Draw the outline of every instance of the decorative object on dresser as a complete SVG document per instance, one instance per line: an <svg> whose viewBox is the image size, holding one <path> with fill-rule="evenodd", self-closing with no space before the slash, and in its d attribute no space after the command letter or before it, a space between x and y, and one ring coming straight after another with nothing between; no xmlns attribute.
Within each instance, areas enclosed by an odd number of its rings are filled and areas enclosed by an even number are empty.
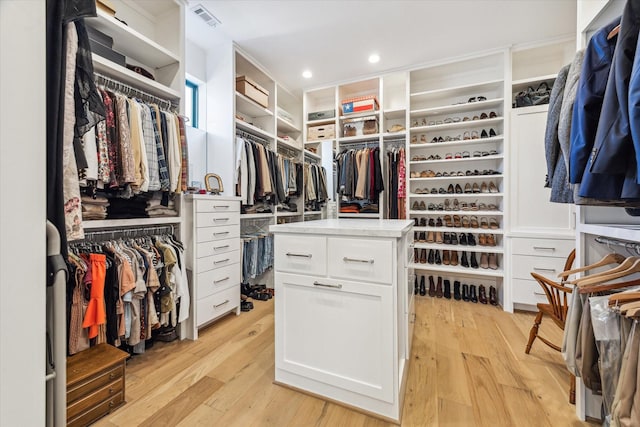
<svg viewBox="0 0 640 427"><path fill-rule="evenodd" d="M67 426L86 426L113 411L125 403L125 361L129 354L107 344L103 343L90 348L67 359Z"/></svg>
<svg viewBox="0 0 640 427"><path fill-rule="evenodd" d="M240 313L240 293L241 273L240 250L240 198L205 195L187 195L185 201L186 263L194 295L194 314L193 337L197 340L197 329L231 312Z"/></svg>

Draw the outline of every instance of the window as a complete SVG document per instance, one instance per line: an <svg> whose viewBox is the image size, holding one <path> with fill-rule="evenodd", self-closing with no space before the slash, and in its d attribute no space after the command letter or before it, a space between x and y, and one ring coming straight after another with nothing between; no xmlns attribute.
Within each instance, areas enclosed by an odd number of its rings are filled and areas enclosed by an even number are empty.
<svg viewBox="0 0 640 427"><path fill-rule="evenodd" d="M194 128L198 128L198 85L190 80L186 80L185 101L185 113L187 118L189 119L188 124Z"/></svg>

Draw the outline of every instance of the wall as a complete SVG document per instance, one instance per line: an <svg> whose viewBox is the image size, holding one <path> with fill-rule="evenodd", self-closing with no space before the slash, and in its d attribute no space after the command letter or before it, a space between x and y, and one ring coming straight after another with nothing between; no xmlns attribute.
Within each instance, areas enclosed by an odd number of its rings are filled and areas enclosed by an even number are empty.
<svg viewBox="0 0 640 427"><path fill-rule="evenodd" d="M203 179L207 171L207 87L206 82L207 78L206 67L207 56L204 50L192 42L187 41L185 51L185 68L188 79L199 85L199 120L198 129L187 125L187 139L189 147L189 185L198 182L204 187Z"/></svg>
<svg viewBox="0 0 640 427"><path fill-rule="evenodd" d="M45 390L44 386L45 364L45 223L46 211L45 192L45 126L46 122L45 113L45 2L40 0L0 0L0 150L0 426L43 426L45 422Z"/></svg>

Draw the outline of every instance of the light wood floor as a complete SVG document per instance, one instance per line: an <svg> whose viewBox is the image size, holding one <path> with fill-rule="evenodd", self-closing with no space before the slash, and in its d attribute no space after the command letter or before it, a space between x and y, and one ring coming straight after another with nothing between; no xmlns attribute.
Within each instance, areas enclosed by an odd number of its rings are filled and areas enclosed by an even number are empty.
<svg viewBox="0 0 640 427"><path fill-rule="evenodd" d="M535 343L530 355L524 355L524 349L534 316L529 313L508 314L495 307L442 299L417 297L417 317L402 426L512 426L525 427L590 425L577 421L574 407L568 403L569 380L560 355L540 342ZM228 316L211 327L200 331L200 340L158 344L144 355L137 356L127 363L126 394L127 404L96 424L100 426L312 426L392 426L387 423L345 408L272 384L274 369L274 329L273 300L266 302L255 301L252 312ZM549 321L543 323L541 331L560 343L562 337Z"/></svg>

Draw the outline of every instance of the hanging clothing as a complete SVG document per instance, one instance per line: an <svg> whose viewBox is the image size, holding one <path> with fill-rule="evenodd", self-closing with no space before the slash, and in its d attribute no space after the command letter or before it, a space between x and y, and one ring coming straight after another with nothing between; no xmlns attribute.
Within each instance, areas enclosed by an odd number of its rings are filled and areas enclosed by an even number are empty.
<svg viewBox="0 0 640 427"><path fill-rule="evenodd" d="M387 175L389 186L387 193L387 217L390 219L406 219L406 181L405 148L394 148L387 151L387 162L388 168Z"/></svg>

